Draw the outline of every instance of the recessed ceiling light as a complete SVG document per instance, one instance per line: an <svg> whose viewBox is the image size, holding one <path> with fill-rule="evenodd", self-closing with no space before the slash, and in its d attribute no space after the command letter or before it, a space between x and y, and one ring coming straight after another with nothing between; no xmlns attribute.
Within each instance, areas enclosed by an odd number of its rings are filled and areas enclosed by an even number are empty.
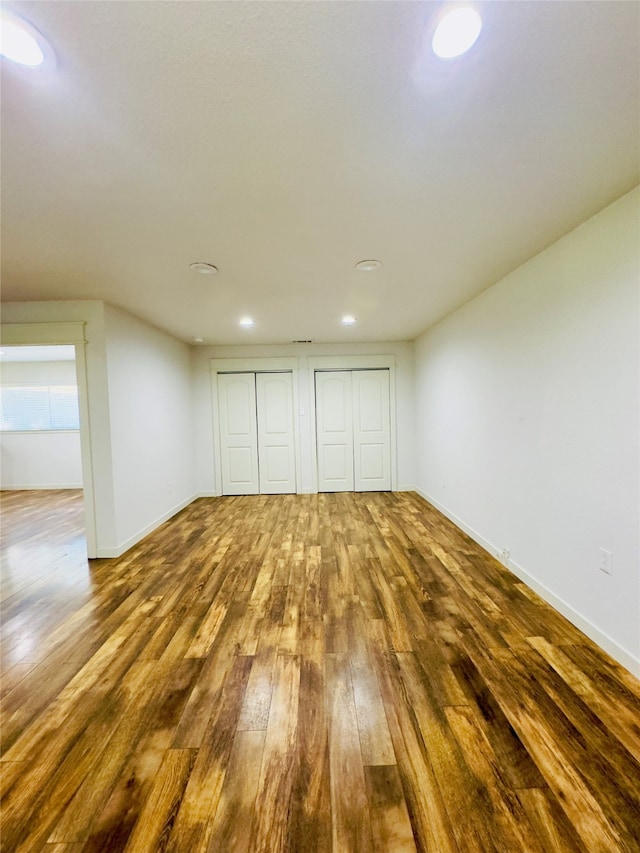
<svg viewBox="0 0 640 853"><path fill-rule="evenodd" d="M432 39L432 47L435 54L442 59L450 59L461 55L470 49L479 37L482 26L482 22L478 13L472 7L462 7L445 14L438 24Z"/></svg>
<svg viewBox="0 0 640 853"><path fill-rule="evenodd" d="M45 58L53 60L53 51L40 33L28 23L19 17L3 9L0 15L0 54L6 58L21 65L33 68L43 65Z"/></svg>
<svg viewBox="0 0 640 853"><path fill-rule="evenodd" d="M368 272L373 271L378 269L382 266L381 261L373 259L369 260L363 260L355 264L355 269L359 271Z"/></svg>
<svg viewBox="0 0 640 853"><path fill-rule="evenodd" d="M194 262L189 265L189 269L200 274L207 275L213 275L218 272L218 268L212 264L203 262Z"/></svg>
<svg viewBox="0 0 640 853"><path fill-rule="evenodd" d="M248 317L244 317L240 319L239 323L242 327L246 328L250 328L254 325L254 321L252 318Z"/></svg>
<svg viewBox="0 0 640 853"><path fill-rule="evenodd" d="M354 325L356 322L356 318L352 315L346 315L342 317L342 324L347 326Z"/></svg>

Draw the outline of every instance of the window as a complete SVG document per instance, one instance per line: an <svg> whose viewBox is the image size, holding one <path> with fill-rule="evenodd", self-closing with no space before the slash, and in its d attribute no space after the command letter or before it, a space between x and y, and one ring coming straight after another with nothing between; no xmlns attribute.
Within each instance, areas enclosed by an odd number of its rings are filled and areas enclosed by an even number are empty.
<svg viewBox="0 0 640 853"><path fill-rule="evenodd" d="M17 386L5 385L0 390L0 427L2 431L34 431L79 430L78 394L76 385L44 386Z"/></svg>

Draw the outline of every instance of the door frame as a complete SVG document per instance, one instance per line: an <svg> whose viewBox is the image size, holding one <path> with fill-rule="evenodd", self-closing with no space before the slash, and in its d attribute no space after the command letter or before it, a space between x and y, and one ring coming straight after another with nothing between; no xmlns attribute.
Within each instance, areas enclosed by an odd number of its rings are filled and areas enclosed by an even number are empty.
<svg viewBox="0 0 640 853"><path fill-rule="evenodd" d="M214 462L214 496L223 495L221 460L222 460L221 443L220 416L218 402L218 375L222 373L268 373L287 372L292 374L293 398L294 447L296 474L296 493L300 494L302 490L301 481L301 448L299 422L298 361L296 357L260 357L256 358L219 358L209 359L211 386Z"/></svg>
<svg viewBox="0 0 640 853"><path fill-rule="evenodd" d="M317 427L315 385L315 372L332 371L348 371L386 369L389 371L390 441L391 465L391 491L397 491L397 453L396 432L397 428L396 417L396 360L394 355L342 355L340 356L327 356L309 357L307 361L309 376L309 411L313 413L312 432L315 463L312 467L313 487L314 492L318 492L317 435Z"/></svg>
<svg viewBox="0 0 640 853"><path fill-rule="evenodd" d="M86 323L82 321L37 323L3 324L1 328L2 346L14 346L75 345L75 363L78 392L83 489L85 532L88 558L97 558L96 507L89 400L89 389L85 349L87 342L85 332Z"/></svg>

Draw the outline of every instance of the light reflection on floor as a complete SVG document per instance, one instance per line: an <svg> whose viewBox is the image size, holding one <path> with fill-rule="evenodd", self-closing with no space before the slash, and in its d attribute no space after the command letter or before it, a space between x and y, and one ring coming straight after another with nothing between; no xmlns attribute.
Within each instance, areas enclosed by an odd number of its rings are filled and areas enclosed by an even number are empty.
<svg viewBox="0 0 640 853"><path fill-rule="evenodd" d="M55 629L72 612L92 600L94 584L86 547L83 525L83 499L81 490L0 492L0 504L2 517L0 575L0 638L2 646L2 670L20 664L36 663L43 658L42 643L55 637Z"/></svg>

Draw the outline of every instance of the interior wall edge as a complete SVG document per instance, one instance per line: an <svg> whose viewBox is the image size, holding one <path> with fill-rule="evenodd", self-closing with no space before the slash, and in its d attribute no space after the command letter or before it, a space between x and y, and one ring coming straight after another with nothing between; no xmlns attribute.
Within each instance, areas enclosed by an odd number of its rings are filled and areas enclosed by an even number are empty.
<svg viewBox="0 0 640 853"><path fill-rule="evenodd" d="M142 529L114 548L97 548L97 558L103 558L112 559L120 557L163 524L180 512L202 495L194 494L188 498L183 500L148 524Z"/></svg>
<svg viewBox="0 0 640 853"><path fill-rule="evenodd" d="M620 664L635 676L640 678L640 660L595 625L587 618L537 580L534 576L516 562L512 560L503 561L499 559L501 549L461 519L424 490L416 488L416 493L443 514L460 529L497 559L547 602Z"/></svg>

